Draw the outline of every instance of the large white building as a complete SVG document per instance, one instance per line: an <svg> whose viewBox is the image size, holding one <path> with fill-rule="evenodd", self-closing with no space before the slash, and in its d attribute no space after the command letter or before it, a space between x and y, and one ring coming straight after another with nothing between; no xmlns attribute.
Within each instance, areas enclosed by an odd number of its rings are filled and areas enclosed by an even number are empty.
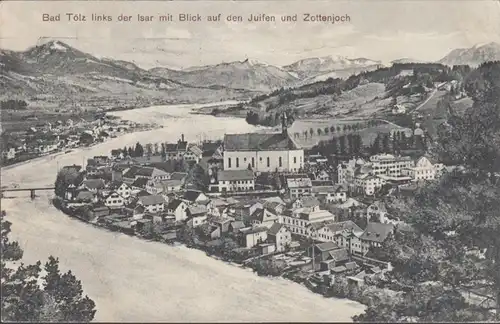
<svg viewBox="0 0 500 324"><path fill-rule="evenodd" d="M400 176L404 174L404 169L411 168L414 166L414 161L408 156L396 156L389 154L379 154L370 157L371 166L374 175Z"/></svg>
<svg viewBox="0 0 500 324"><path fill-rule="evenodd" d="M224 170L238 170L251 169L257 172L266 172L281 171L296 172L304 166L304 153L287 133L286 127L283 127L282 133L258 133L236 134L226 134L224 138L223 166Z"/></svg>

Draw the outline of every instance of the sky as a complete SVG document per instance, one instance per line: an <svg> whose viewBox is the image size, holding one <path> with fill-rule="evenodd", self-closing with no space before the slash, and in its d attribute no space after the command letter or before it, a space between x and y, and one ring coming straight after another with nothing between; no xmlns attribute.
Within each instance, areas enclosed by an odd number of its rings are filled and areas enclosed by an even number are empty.
<svg viewBox="0 0 500 324"><path fill-rule="evenodd" d="M500 42L500 0L370 0L330 1L316 0L233 1L229 0L205 1L44 1L0 1L0 47L4 49L22 50L49 40L60 40L78 49L99 56L131 61L144 68L161 66L178 69L241 60L248 58L279 66L289 64L304 58L337 55L353 58L362 57L385 62L402 58L409 58L426 61L438 60L454 49L470 47L479 43ZM207 15L221 15L221 22L158 22L158 16L171 13L177 21L178 13L200 14L205 19ZM349 22L328 23L302 21L305 14L319 14L351 17ZM256 15L263 14L276 16L276 22L246 22L249 14ZM91 13L112 16L113 22L89 22ZM87 22L67 21L66 13L79 13L87 16ZM42 22L43 14L61 15L61 22ZM156 22L137 22L137 14L155 16ZM281 22L280 16L298 14L298 22ZM243 16L243 22L229 22L225 19L228 15ZM130 22L116 21L119 14L133 17Z"/></svg>

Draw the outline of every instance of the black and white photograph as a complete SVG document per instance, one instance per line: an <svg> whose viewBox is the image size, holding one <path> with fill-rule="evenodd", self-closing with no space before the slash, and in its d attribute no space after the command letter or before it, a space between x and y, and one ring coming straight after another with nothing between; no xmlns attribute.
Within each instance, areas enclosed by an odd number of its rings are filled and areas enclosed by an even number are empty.
<svg viewBox="0 0 500 324"><path fill-rule="evenodd" d="M1 322L126 322L157 323L374 322L500 322L500 0L269 0L78 1L8 0L0 2Z"/></svg>

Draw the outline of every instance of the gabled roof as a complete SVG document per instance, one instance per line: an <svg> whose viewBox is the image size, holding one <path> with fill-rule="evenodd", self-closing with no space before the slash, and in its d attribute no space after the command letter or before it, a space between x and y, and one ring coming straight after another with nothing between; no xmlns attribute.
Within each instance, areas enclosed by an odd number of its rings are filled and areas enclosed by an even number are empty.
<svg viewBox="0 0 500 324"><path fill-rule="evenodd" d="M163 196L159 195L151 195L147 196L143 196L139 198L139 202L143 205L146 206L150 205L163 204L165 203L165 200Z"/></svg>
<svg viewBox="0 0 500 324"><path fill-rule="evenodd" d="M362 230L360 227L353 222L349 220L347 221L339 222L335 223L331 223L326 225L333 233L336 233L341 232L346 230L348 231L352 230L354 232L361 232Z"/></svg>
<svg viewBox="0 0 500 324"><path fill-rule="evenodd" d="M94 194L92 192L84 190L79 192L76 197L76 200L90 200L94 198Z"/></svg>
<svg viewBox="0 0 500 324"><path fill-rule="evenodd" d="M394 224L385 224L371 222L367 224L367 228L363 233L360 238L361 240L381 243L391 234L394 228Z"/></svg>
<svg viewBox="0 0 500 324"><path fill-rule="evenodd" d="M121 181L114 181L110 183L109 188L109 189L114 190L118 189L119 188L123 185L125 185L127 187L129 186L125 183Z"/></svg>
<svg viewBox="0 0 500 324"><path fill-rule="evenodd" d="M195 199L199 199L198 198L203 192L195 190L187 190L184 194L183 198L186 200L193 202L197 200Z"/></svg>
<svg viewBox="0 0 500 324"><path fill-rule="evenodd" d="M171 180L183 180L187 177L188 173L182 172L173 172L171 175Z"/></svg>
<svg viewBox="0 0 500 324"><path fill-rule="evenodd" d="M179 199L175 199L173 200L168 204L167 209L172 210L176 210L179 206L180 205L184 202L183 201Z"/></svg>
<svg viewBox="0 0 500 324"><path fill-rule="evenodd" d="M105 187L105 183L103 179L88 179L83 181L83 185L90 189L101 189Z"/></svg>
<svg viewBox="0 0 500 324"><path fill-rule="evenodd" d="M150 196L151 194L144 190L139 191L136 195L138 197Z"/></svg>
<svg viewBox="0 0 500 324"><path fill-rule="evenodd" d="M339 249L333 250L329 252L330 257L334 260L338 262L345 261L349 260L349 254L347 249L345 248L341 248Z"/></svg>
<svg viewBox="0 0 500 324"><path fill-rule="evenodd" d="M310 196L304 196L300 198L300 200L302 203L303 207L312 207L319 206L320 204L319 200L317 198Z"/></svg>
<svg viewBox="0 0 500 324"><path fill-rule="evenodd" d="M188 149L190 151L195 155L197 156L201 155L203 151L199 147L195 145L191 145Z"/></svg>
<svg viewBox="0 0 500 324"><path fill-rule="evenodd" d="M246 230L242 230L241 233L245 235L254 234L256 233L267 232L268 228L266 227L255 227Z"/></svg>
<svg viewBox="0 0 500 324"><path fill-rule="evenodd" d="M255 210L251 217L253 220L257 220L261 222L263 222L276 219L278 218L273 212L266 208L261 209L261 208Z"/></svg>
<svg viewBox="0 0 500 324"><path fill-rule="evenodd" d="M252 170L248 170L246 169L244 170L222 170L218 171L217 176L217 180L220 181L225 181L244 180L253 180L254 178L254 174Z"/></svg>
<svg viewBox="0 0 500 324"><path fill-rule="evenodd" d="M145 188L149 180L146 178L140 178L142 177L138 178L132 183L132 186L139 188Z"/></svg>
<svg viewBox="0 0 500 324"><path fill-rule="evenodd" d="M319 244L315 245L315 247L319 249L322 253L323 252L331 250L338 249L338 245L336 243L332 242L326 242Z"/></svg>
<svg viewBox="0 0 500 324"><path fill-rule="evenodd" d="M224 138L224 150L229 151L246 151L279 150L285 150L296 149L296 146L289 136L281 133L277 133L271 134L267 133L248 133L246 134L226 134Z"/></svg>
<svg viewBox="0 0 500 324"><path fill-rule="evenodd" d="M274 236L278 234L282 228L286 228L284 224L276 223L274 223L270 228L268 231L268 235L272 235Z"/></svg>
<svg viewBox="0 0 500 324"><path fill-rule="evenodd" d="M207 213L208 211L206 207L201 205L193 205L188 207L188 211L191 216L199 215L203 215Z"/></svg>

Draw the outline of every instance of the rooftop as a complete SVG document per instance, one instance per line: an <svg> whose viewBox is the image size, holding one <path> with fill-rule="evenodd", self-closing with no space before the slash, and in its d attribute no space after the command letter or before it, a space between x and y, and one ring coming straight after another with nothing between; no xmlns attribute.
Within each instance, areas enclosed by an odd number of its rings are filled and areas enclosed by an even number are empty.
<svg viewBox="0 0 500 324"><path fill-rule="evenodd" d="M361 240L381 243L391 234L394 228L394 224L385 224L371 222L367 224L367 228L363 233L360 238Z"/></svg>
<svg viewBox="0 0 500 324"><path fill-rule="evenodd" d="M224 151L254 151L287 150L295 150L297 147L290 137L281 133L249 133L245 134L226 134L224 138Z"/></svg>
<svg viewBox="0 0 500 324"><path fill-rule="evenodd" d="M225 181L244 180L253 180L254 178L254 174L252 170L222 170L217 172L217 179L220 181Z"/></svg>
<svg viewBox="0 0 500 324"><path fill-rule="evenodd" d="M151 195L147 196L143 196L139 198L139 202L145 206L150 205L162 204L165 203L165 199L160 195Z"/></svg>

